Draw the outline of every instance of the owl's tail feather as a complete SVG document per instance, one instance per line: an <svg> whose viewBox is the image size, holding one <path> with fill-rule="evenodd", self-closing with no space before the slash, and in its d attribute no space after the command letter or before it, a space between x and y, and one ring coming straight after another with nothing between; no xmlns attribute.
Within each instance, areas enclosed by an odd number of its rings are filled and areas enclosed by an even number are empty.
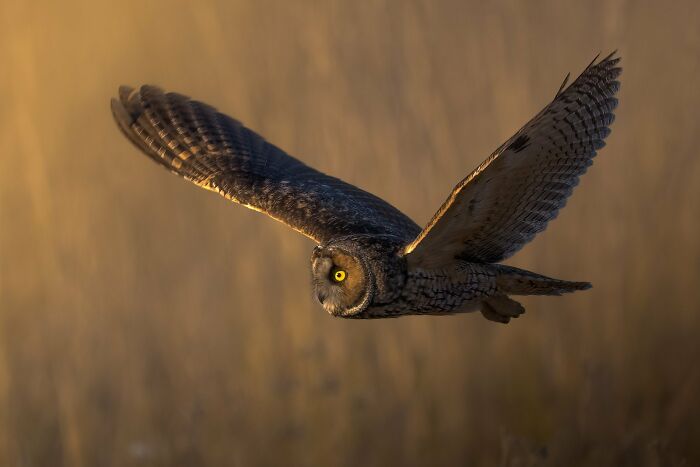
<svg viewBox="0 0 700 467"><path fill-rule="evenodd" d="M593 286L587 282L574 282L551 278L525 270L503 265L496 265L497 269L496 283L499 291L507 295L560 295L580 290L587 290Z"/></svg>
<svg viewBox="0 0 700 467"><path fill-rule="evenodd" d="M525 270L503 265L493 265L496 269L496 284L498 293L481 301L481 312L486 319L501 323L508 323L511 318L516 318L525 312L524 307L518 302L509 297L509 295L558 295L591 288L591 284L587 282L572 282L551 278Z"/></svg>

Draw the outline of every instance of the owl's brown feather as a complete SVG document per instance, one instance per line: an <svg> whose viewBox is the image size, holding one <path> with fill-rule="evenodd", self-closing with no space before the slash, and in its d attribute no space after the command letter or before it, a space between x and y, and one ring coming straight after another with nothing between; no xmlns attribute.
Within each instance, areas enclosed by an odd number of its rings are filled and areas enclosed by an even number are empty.
<svg viewBox="0 0 700 467"><path fill-rule="evenodd" d="M581 176L591 164L596 152L605 145L604 139L609 135L617 100L614 96L620 87L617 79L621 72L613 53L598 63L592 62L579 77L567 88L558 92L555 99L459 184L418 237L404 249L410 267L438 268L451 263L456 259L484 263L494 263L507 258L516 252L543 230L565 204Z"/></svg>
<svg viewBox="0 0 700 467"><path fill-rule="evenodd" d="M219 193L228 199L268 215L320 243L326 243L334 238L355 234L390 235L408 242L421 230L413 221L387 202L361 189L309 167L268 142L239 122L217 111L212 107L179 94L165 93L155 86L144 86L137 90L121 87L118 100L112 99L113 115L123 133L142 151L161 165L202 187Z"/></svg>

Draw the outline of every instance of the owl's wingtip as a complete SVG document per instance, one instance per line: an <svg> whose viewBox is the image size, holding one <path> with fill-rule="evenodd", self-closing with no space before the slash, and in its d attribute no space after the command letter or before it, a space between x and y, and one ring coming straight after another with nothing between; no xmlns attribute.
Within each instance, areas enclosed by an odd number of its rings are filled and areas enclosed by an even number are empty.
<svg viewBox="0 0 700 467"><path fill-rule="evenodd" d="M126 85L120 85L118 89L118 93L119 97L122 102L126 102L132 94L134 92L134 88L130 86Z"/></svg>
<svg viewBox="0 0 700 467"><path fill-rule="evenodd" d="M133 121L132 117L130 116L121 100L113 97L110 101L110 105L113 116L115 120L122 128L130 126Z"/></svg>
<svg viewBox="0 0 700 467"><path fill-rule="evenodd" d="M585 70L612 62L613 65L618 63L621 59L621 57L618 53L618 49L614 49L613 51L603 58L598 60L601 55L600 51L593 59L585 69Z"/></svg>

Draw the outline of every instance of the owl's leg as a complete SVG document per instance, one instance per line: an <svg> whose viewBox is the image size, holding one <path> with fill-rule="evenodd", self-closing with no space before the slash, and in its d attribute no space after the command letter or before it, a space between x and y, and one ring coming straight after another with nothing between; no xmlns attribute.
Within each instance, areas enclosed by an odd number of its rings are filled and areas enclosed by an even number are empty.
<svg viewBox="0 0 700 467"><path fill-rule="evenodd" d="M483 316L487 319L496 322L507 324L511 318L516 318L525 312L524 307L518 302L504 295L489 297L481 302L481 311Z"/></svg>

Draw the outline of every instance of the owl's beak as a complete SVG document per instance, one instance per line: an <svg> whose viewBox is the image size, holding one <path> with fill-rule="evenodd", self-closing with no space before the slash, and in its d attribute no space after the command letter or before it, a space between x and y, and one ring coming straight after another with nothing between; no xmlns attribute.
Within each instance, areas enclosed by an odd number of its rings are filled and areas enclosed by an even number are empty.
<svg viewBox="0 0 700 467"><path fill-rule="evenodd" d="M323 303L326 297L325 295L319 292L318 294L317 292L317 300L318 300L320 304L324 304Z"/></svg>

